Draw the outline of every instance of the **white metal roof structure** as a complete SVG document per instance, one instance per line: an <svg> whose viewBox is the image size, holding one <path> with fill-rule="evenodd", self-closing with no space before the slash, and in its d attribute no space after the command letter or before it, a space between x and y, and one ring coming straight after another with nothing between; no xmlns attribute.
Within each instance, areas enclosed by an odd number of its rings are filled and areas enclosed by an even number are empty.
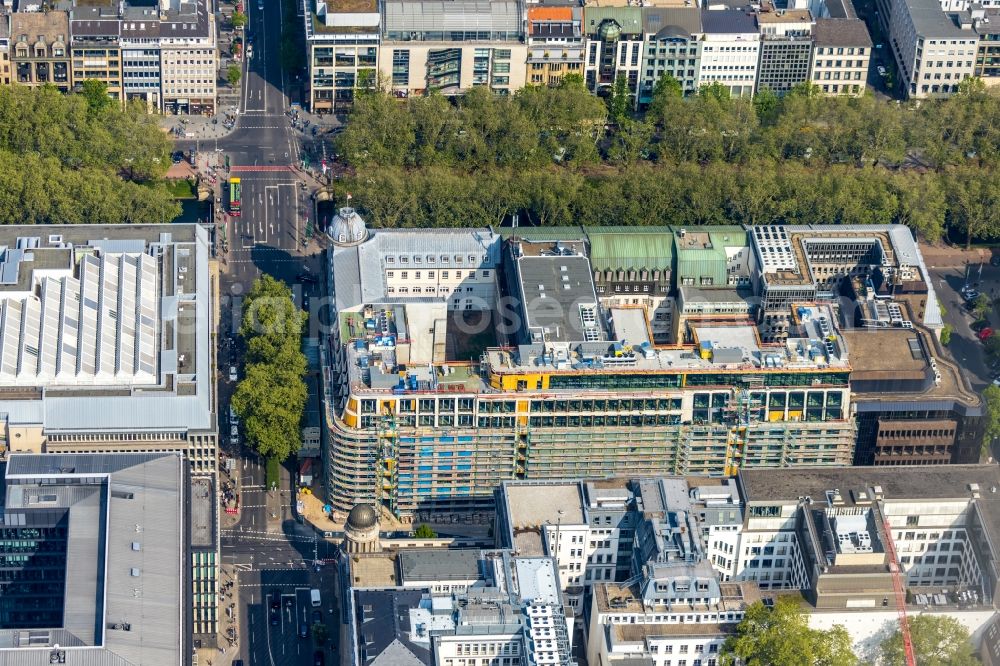
<svg viewBox="0 0 1000 666"><path fill-rule="evenodd" d="M103 385L155 384L157 380L157 283L159 276L155 260L147 254L83 255L74 274L68 270L61 275L47 275L33 280L33 293L0 297L0 383L7 385L47 386L92 384Z"/></svg>
<svg viewBox="0 0 1000 666"><path fill-rule="evenodd" d="M155 225L45 225L44 236L37 226L11 226L0 229L0 420L16 426L41 426L46 434L213 431L214 425L211 387L213 358L210 345L212 294L209 270L210 240L206 231L196 224Z"/></svg>

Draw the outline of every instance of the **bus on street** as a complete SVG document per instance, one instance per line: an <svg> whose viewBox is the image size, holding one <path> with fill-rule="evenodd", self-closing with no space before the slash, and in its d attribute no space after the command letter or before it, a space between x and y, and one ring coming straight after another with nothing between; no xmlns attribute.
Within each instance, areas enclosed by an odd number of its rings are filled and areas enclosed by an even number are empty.
<svg viewBox="0 0 1000 666"><path fill-rule="evenodd" d="M241 204L241 185L240 178L236 177L229 178L229 207L230 215L236 217L240 216Z"/></svg>

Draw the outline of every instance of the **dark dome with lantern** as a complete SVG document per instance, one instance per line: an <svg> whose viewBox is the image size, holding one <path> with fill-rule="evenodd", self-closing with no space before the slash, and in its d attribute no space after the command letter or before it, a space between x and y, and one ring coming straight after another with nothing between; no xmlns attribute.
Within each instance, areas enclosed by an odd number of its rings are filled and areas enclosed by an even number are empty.
<svg viewBox="0 0 1000 666"><path fill-rule="evenodd" d="M358 530L366 530L376 526L378 521L377 515L375 509L371 505L365 504L358 504L352 508L347 519L346 527Z"/></svg>

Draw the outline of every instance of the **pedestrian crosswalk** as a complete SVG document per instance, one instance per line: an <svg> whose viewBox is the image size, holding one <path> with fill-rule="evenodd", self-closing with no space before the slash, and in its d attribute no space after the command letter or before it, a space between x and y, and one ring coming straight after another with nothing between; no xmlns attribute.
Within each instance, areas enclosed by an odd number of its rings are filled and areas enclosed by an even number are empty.
<svg viewBox="0 0 1000 666"><path fill-rule="evenodd" d="M230 171L234 173L259 172L291 171L291 167L286 165L285 166L271 165L265 165L249 166L232 166Z"/></svg>

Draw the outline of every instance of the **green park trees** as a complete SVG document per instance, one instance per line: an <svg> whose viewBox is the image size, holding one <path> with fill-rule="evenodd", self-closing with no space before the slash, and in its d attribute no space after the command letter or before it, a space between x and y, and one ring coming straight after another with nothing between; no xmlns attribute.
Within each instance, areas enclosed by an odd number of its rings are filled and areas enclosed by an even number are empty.
<svg viewBox="0 0 1000 666"><path fill-rule="evenodd" d="M496 225L516 213L531 224L605 224L828 223L859 224L901 222L933 241L953 232L968 241L1000 238L1000 97L970 89L947 100L922 101L920 105L888 103L873 97L826 97L809 85L800 85L782 97L763 90L753 100L731 97L725 88L713 85L685 98L677 82L665 77L654 88L645 112L637 115L629 91L613 90L606 102L589 92L579 76L567 76L558 87L529 86L510 96L496 96L479 87L452 101L436 94L399 100L380 87L358 95L346 130L338 136L338 152L359 174L340 181L376 226Z"/></svg>
<svg viewBox="0 0 1000 666"><path fill-rule="evenodd" d="M795 601L788 599L780 599L770 608L758 601L748 608L734 635L728 638L722 648L721 663L727 666L738 664L749 666L856 666L859 662L852 651L850 636L844 628L838 625L826 631L809 628L806 615Z"/></svg>
<svg viewBox="0 0 1000 666"><path fill-rule="evenodd" d="M307 369L306 359L301 350L301 337L304 315L293 303L290 290L285 284L265 274L256 281L244 301L240 335L246 347L244 377L239 383L232 399L233 407L242 420L244 434L249 444L265 457L283 460L298 450L301 438L300 423L307 399L307 388L303 379Z"/></svg>
<svg viewBox="0 0 1000 666"><path fill-rule="evenodd" d="M142 109L121 107L108 97L104 83L85 81L80 95L63 95L53 87L30 88L19 86L0 87L0 224L51 223L74 223L169 222L180 210L160 180L169 165L170 141L157 126L156 120Z"/></svg>

